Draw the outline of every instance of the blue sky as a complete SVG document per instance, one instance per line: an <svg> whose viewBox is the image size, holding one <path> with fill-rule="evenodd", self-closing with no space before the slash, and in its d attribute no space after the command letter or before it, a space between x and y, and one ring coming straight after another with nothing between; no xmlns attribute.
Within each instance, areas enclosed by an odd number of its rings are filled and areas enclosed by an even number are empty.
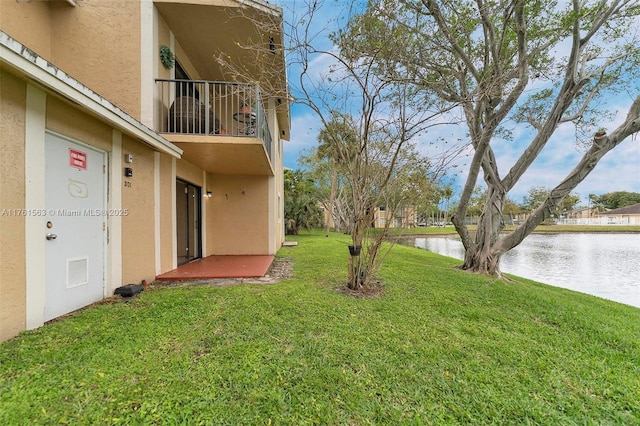
<svg viewBox="0 0 640 426"><path fill-rule="evenodd" d="M603 158L592 173L572 192L580 195L583 205L587 205L587 198L590 193L598 195L615 191L640 192L640 134L635 138L630 137ZM531 188L540 186L551 188L558 184L577 163L582 155L582 151L575 143L573 128L569 125L559 127L545 149L509 195L512 200L520 203ZM292 124L290 141L284 143L284 166L293 169L300 168L298 161L300 154L317 145L317 137L321 124L314 112L302 105L294 103L291 107L291 116ZM528 140L526 131L521 133L513 142L497 141L493 145L502 177L526 146ZM636 93L622 93L610 99L604 107L617 113L613 121L602 124L602 127L612 130L623 121ZM326 29L340 21L336 17L344 2L330 1L321 9L318 21ZM464 155L457 159L458 168L452 170L454 192L459 195L466 176L465 164L468 158ZM428 139L433 140L440 136L465 137L465 126L461 125L452 128L436 127ZM276 2L283 7L286 19L290 19L291 15L305 7L305 2L297 0L283 0ZM291 66L288 71L294 97L298 70ZM317 72L322 72L324 66L322 60L317 60L314 64ZM426 153L431 153L434 147L418 143ZM329 42L324 38L319 38L318 42L330 47ZM443 148L435 147L436 151Z"/></svg>

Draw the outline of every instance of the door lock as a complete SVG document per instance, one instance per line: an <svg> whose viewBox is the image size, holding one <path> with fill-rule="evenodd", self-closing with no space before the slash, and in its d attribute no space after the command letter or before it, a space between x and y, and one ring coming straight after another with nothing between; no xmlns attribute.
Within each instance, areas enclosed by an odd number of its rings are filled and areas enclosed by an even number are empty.
<svg viewBox="0 0 640 426"><path fill-rule="evenodd" d="M46 233L46 239L49 240L55 240L57 237L57 235L52 233L48 233L47 235Z"/></svg>

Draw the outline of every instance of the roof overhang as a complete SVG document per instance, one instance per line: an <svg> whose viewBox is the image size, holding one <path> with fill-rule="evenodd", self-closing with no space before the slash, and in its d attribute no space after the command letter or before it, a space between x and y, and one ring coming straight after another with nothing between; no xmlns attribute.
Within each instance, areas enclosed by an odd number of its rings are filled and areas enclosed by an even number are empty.
<svg viewBox="0 0 640 426"><path fill-rule="evenodd" d="M0 30L0 68L9 69L14 73L24 77L44 90L78 106L91 115L107 123L122 132L145 143L155 150L180 159L182 150L99 95L52 64Z"/></svg>

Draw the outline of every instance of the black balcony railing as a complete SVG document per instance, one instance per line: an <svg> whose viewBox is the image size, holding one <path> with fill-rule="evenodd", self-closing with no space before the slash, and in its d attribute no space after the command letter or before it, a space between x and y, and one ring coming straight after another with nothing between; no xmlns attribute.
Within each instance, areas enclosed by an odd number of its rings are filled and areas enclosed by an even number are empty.
<svg viewBox="0 0 640 426"><path fill-rule="evenodd" d="M158 132L162 133L244 137L254 137L262 140L269 157L271 157L271 136L267 123L263 100L260 93L259 86L250 84L205 81L197 80L175 80L157 79L156 86L158 95L159 119Z"/></svg>

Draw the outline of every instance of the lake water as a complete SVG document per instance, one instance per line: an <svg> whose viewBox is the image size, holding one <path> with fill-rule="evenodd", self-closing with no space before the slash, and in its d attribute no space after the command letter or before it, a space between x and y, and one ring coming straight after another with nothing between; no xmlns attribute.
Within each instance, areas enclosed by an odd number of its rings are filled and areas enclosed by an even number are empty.
<svg viewBox="0 0 640 426"><path fill-rule="evenodd" d="M597 296L633 306L640 307L640 234L596 233L566 233L562 234L531 234L517 247L504 255L501 260L501 271L537 281ZM415 247L462 260L464 255L463 245L459 239L454 237L416 237Z"/></svg>

